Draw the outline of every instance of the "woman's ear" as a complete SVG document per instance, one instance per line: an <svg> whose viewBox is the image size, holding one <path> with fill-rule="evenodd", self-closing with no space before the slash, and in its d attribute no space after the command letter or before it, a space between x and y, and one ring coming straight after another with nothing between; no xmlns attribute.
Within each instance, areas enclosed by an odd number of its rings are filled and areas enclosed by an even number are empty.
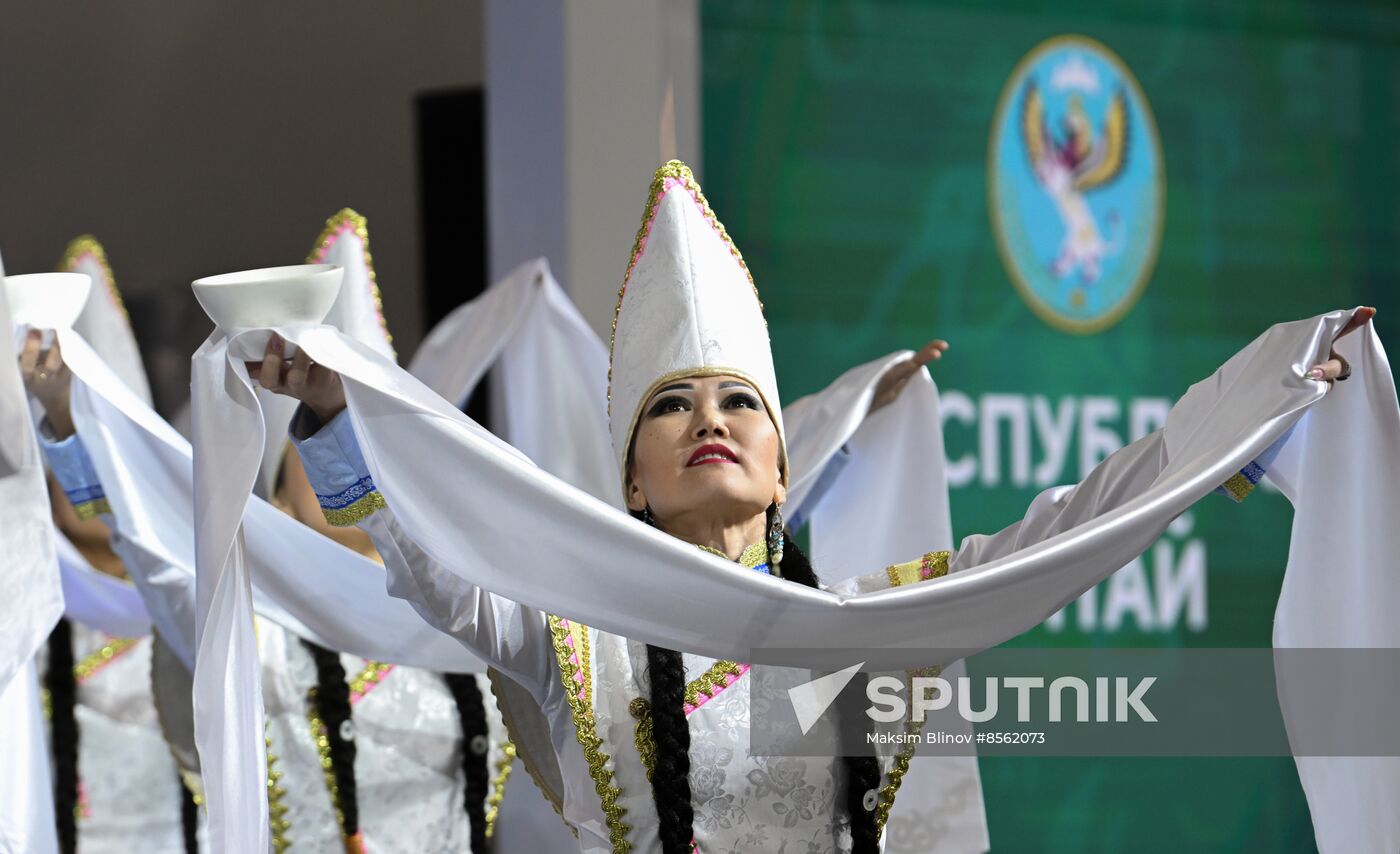
<svg viewBox="0 0 1400 854"><path fill-rule="evenodd" d="M633 480L629 478L626 488L626 504L629 510L636 512L640 512L648 506L647 501L643 492L639 485Z"/></svg>
<svg viewBox="0 0 1400 854"><path fill-rule="evenodd" d="M775 488L774 499L774 504L780 507L786 503L786 487L781 480L781 471Z"/></svg>

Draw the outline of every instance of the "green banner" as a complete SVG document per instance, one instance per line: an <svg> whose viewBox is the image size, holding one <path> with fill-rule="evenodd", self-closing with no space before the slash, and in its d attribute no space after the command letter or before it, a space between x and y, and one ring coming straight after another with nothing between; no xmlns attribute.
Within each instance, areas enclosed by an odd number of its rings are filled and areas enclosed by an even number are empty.
<svg viewBox="0 0 1400 854"><path fill-rule="evenodd" d="M813 391L853 364L940 336L953 346L932 371L942 393L956 535L994 531L1017 519L1038 491L1079 478L1106 454L1159 426L1170 402L1272 323L1359 304L1376 305L1382 338L1395 311L1400 239L1397 169L1400 21L1388 6L1315 2L1183 2L1048 6L1042 3L714 2L702 4L704 183L708 197L744 253L765 302L781 380L788 399ZM1311 820L1291 759L996 759L981 762L992 845L997 851L1313 851ZM1042 626L1011 643L1018 646L1225 647L1268 646L1292 513L1280 495L1262 487L1240 505L1213 495L1180 519L1148 552Z"/></svg>

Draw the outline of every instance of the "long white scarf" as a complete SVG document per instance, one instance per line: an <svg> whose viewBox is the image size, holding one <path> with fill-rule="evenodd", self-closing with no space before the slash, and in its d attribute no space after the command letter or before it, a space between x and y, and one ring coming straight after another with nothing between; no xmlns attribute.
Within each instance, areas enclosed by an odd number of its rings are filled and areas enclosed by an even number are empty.
<svg viewBox="0 0 1400 854"><path fill-rule="evenodd" d="M496 372L491 391L492 430L550 474L620 508L623 501L613 461L605 405L608 353L554 278L545 259L538 258L522 264L480 296L454 310L431 330L409 365L408 372L447 401L460 406L490 368Z"/></svg>
<svg viewBox="0 0 1400 854"><path fill-rule="evenodd" d="M4 854L43 854L58 852L46 729L41 709L38 679L34 662L31 657L0 692L0 719L4 725L5 764L0 776L0 851Z"/></svg>
<svg viewBox="0 0 1400 854"><path fill-rule="evenodd" d="M61 531L56 537L62 589L65 601L65 616L82 624L118 637L133 638L147 636L151 630L151 619L138 589L131 583L114 578L94 568Z"/></svg>
<svg viewBox="0 0 1400 854"><path fill-rule="evenodd" d="M650 528L544 473L388 360L329 328L278 330L319 362L343 375L352 419L374 480L410 537L447 569L500 595L639 640L716 657L802 667L829 665L827 649L885 647L869 666L888 669L916 663L893 647L974 651L995 645L1032 627L1148 547L1174 518L1248 464L1326 395L1325 385L1302 378L1307 368L1326 357L1330 343L1350 315L1341 311L1271 328L1208 380L1193 387L1171 412L1163 435L1170 461L1150 488L1122 505L1018 552L933 582L856 597L803 588L742 570ZM266 808L261 789L261 719L253 636L250 582L239 527L263 438L257 402L242 359L259 357L216 332L194 357L197 564L200 582L195 710L201 760L209 776L211 833L224 850L261 850L266 845ZM1371 394L1369 417L1394 422L1399 418L1391 391L1389 410ZM1394 385L1386 368L1354 379L1357 386ZM1322 442L1310 430L1291 441Z"/></svg>
<svg viewBox="0 0 1400 854"><path fill-rule="evenodd" d="M53 527L43 464L26 395L14 356L19 352L7 303L0 292L0 327L7 343L4 353L6 364L0 365L0 450L0 506L5 507L5 519L0 528L0 554L5 555L0 571L0 692L17 672L21 670L48 635L63 612Z"/></svg>
<svg viewBox="0 0 1400 854"><path fill-rule="evenodd" d="M195 486L192 447L112 373L84 340L68 329L58 333L66 360L73 373L73 417L111 504L116 528L116 549L130 568L138 585L161 586L166 590L145 598L154 620L177 652L184 646L193 667ZM458 644L428 628L406 603L390 598L385 591L384 572L378 564L318 534L259 499L247 499L249 563L255 612L314 642L363 657L450 672L480 672L481 663ZM335 584L326 584L326 573L333 574Z"/></svg>
<svg viewBox="0 0 1400 854"><path fill-rule="evenodd" d="M42 463L26 395L14 357L19 347L7 302L0 291L0 335L4 336L3 356L8 364L0 365L0 505L6 509L0 531L0 688L0 739L5 761L0 764L0 849L42 852L56 850L45 735L40 714L33 656L62 614L64 605L55 550L54 532Z"/></svg>
<svg viewBox="0 0 1400 854"><path fill-rule="evenodd" d="M539 468L615 506L622 506L605 407L609 353L554 278L543 258L519 266L479 298L454 310L432 330L408 367L408 371L448 401L460 406L489 366L493 371L491 430L527 455ZM910 353L899 352L849 370L821 392L790 403L784 411L793 479L787 506L788 517L809 517L816 569L893 564L924 550L952 548L937 389L922 369L893 404L868 420L865 416L881 376ZM902 854L894 840L927 838L917 824L937 822L940 852L985 851L989 846L976 757L916 757L887 826L889 854ZM525 730L512 734L518 751L532 751L534 763L553 761L547 727L540 727L534 744ZM930 727L945 732L970 732L970 724L950 709L936 713ZM837 478L826 484L829 461L847 448ZM950 679L963 673L961 662L945 672ZM512 695L522 706L532 700L521 691ZM828 585L845 579L823 574ZM520 723L524 707L511 712Z"/></svg>
<svg viewBox="0 0 1400 854"><path fill-rule="evenodd" d="M1338 343L1337 350L1353 365L1352 379L1335 385L1322 405L1313 407L1270 467L1268 475L1295 506L1287 569L1275 615L1274 644L1275 648L1400 648L1400 525L1400 424L1394 380L1385 353L1370 323ZM1317 842L1322 852L1400 852L1400 757L1299 757L1295 760L1312 813ZM1287 724L1291 697L1303 701L1312 686L1292 667L1279 671L1278 689Z"/></svg>

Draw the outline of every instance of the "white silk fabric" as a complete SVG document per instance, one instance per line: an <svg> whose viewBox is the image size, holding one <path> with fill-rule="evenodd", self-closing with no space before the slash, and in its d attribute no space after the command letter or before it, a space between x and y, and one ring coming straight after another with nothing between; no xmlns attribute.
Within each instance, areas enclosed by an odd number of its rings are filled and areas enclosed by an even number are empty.
<svg viewBox="0 0 1400 854"><path fill-rule="evenodd" d="M57 547L66 616L83 625L120 638L144 637L151 632L151 620L139 591L132 583L115 578L95 569L62 532L57 532Z"/></svg>
<svg viewBox="0 0 1400 854"><path fill-rule="evenodd" d="M1400 626L1395 610L1400 601L1400 527L1400 424L1394 380L1384 351L1371 323L1338 342L1335 349L1352 364L1352 378L1334 387L1322 405L1311 408L1267 472L1296 508L1287 568L1275 616L1274 643L1275 648L1400 648ZM1317 845L1323 854L1400 851L1400 757L1299 757L1295 761L1312 813ZM1293 669L1280 669L1278 688L1286 723L1290 697L1305 698L1311 686Z"/></svg>
<svg viewBox="0 0 1400 854"><path fill-rule="evenodd" d="M460 407L488 369L495 369L491 394L493 430L544 470L614 506L622 507L621 489L612 455L606 411L607 351L554 278L544 258L523 263L479 297L455 309L430 332L411 361L408 371L446 400Z"/></svg>
<svg viewBox="0 0 1400 854"><path fill-rule="evenodd" d="M111 503L115 525L113 546L147 594L145 601L151 617L173 648L193 667L195 553L193 530L195 491L191 446L123 384L80 337L66 329L58 333L65 359L73 373L73 417ZM310 530L258 498L246 500L255 611L315 643L364 657L448 672L480 672L482 664L458 645L427 627L409 606L386 595L382 566ZM310 566L336 574L334 586Z"/></svg>
<svg viewBox="0 0 1400 854"><path fill-rule="evenodd" d="M868 570L905 561L922 552L953 549L952 533L938 391L927 370L920 369L893 403L866 417L878 382L889 368L913 354L902 352L850 369L821 393L799 399L784 409L793 479L788 505L801 508L838 447L846 456L834 484L822 490L808 509L812 564L828 587L846 579L828 574L835 568ZM914 756L885 827L885 852L892 854L983 852L991 848L976 755L960 756ZM971 736L971 724L949 707L930 714L925 730ZM963 661L945 667L943 677L954 680L966 674Z"/></svg>
<svg viewBox="0 0 1400 854"><path fill-rule="evenodd" d="M5 297L0 293L0 329L6 337L5 364L0 365L0 506L5 507L5 522L0 528L0 552L5 558L0 569L0 691L24 667L64 611L44 469L27 398L14 356L19 352L25 331L14 327Z"/></svg>
<svg viewBox="0 0 1400 854"><path fill-rule="evenodd" d="M103 248L91 237L74 240L64 260L64 269L88 275L92 282L84 307L73 327L136 394L143 401L150 405L152 397L140 351Z"/></svg>
<svg viewBox="0 0 1400 854"><path fill-rule="evenodd" d="M608 353L541 259L526 261L476 299L455 309L430 332L409 366L409 372L459 408L488 368L493 370L491 430L524 453L543 470L617 507L623 506L605 411ZM808 501L821 498L811 522L816 569L895 563L926 548L952 548L937 392L926 371L920 371L892 406L868 421L865 416L881 375L911 354L901 351L849 370L819 394L796 400L785 408L792 479L787 506L789 517L803 513ZM925 854L930 827L937 827L939 852L985 851L989 846L976 759L969 757L916 757L886 826L888 854ZM516 704L514 741L528 762L555 763L544 717L537 727L523 726L524 704L534 703L527 693L502 685ZM834 483L815 495L813 490L830 460L847 445L851 456ZM930 725L946 732L969 731L969 723L945 710ZM501 838L513 845L511 831L540 832L510 823L502 811ZM882 487L876 501L867 492L873 483ZM960 663L948 671L953 679L963 671ZM827 585L844 579L824 576ZM548 776L558 779L557 764Z"/></svg>
<svg viewBox="0 0 1400 854"><path fill-rule="evenodd" d="M49 762L49 754L35 663L32 656L0 691L0 720L4 726L5 763L0 775L0 854L47 854L58 851Z"/></svg>
<svg viewBox="0 0 1400 854"><path fill-rule="evenodd" d="M845 595L804 588L745 571L654 530L544 473L388 360L328 327L281 332L344 378L350 414L373 479L409 536L431 557L468 581L534 608L563 613L608 632L708 656L800 667L824 667L833 648L874 649L869 667L885 669L928 663L906 648L974 651L995 645L1035 625L1149 546L1175 517L1229 478L1281 437L1326 393L1326 385L1304 378L1307 368L1321 360L1351 313L1340 311L1272 328L1189 392L1172 410L1162 436L1169 460L1151 485L1126 502L1026 548L935 581L871 594ZM261 420L238 340L216 332L194 358L200 658L196 673L196 731L210 795L211 833L229 850L260 850L266 843L266 807L261 801L261 710L257 695L250 584L239 528L262 442ZM1369 416L1394 422L1398 413L1382 410ZM1330 808L1327 801L1312 799L1313 810Z"/></svg>
<svg viewBox="0 0 1400 854"><path fill-rule="evenodd" d="M14 356L20 347L6 300L0 292L0 329L5 337L5 364L0 366L0 506L5 507L5 522L0 527L0 656L0 740L5 758L0 764L0 850L47 852L56 850L46 742L32 657L62 614L64 607L43 465L26 396Z"/></svg>

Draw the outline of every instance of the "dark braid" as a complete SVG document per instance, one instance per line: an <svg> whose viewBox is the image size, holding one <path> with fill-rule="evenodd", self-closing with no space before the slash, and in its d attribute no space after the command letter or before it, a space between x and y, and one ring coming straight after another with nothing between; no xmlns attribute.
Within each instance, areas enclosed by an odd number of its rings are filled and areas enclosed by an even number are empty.
<svg viewBox="0 0 1400 854"><path fill-rule="evenodd" d="M656 756L652 782L653 796L658 813L663 854L688 854L693 836L694 815L688 776L690 769L690 734L684 711L685 672L681 653L648 644L647 648L651 711ZM865 808L865 793L880 786L881 772L875 757L847 755L843 761L846 771L845 806L851 822L853 854L875 854L879 849L879 835L874 812ZM810 562L785 530L784 553L780 569L782 578L809 587L818 588L818 581Z"/></svg>
<svg viewBox="0 0 1400 854"><path fill-rule="evenodd" d="M653 797L659 816L659 832L663 854L688 854L693 836L694 817L689 779L690 763L690 734L684 711L685 674L682 656L679 652L648 644L647 649L651 710L656 757L652 778Z"/></svg>
<svg viewBox="0 0 1400 854"><path fill-rule="evenodd" d="M308 692L308 702L313 705L324 726L330 752L331 768L337 788L336 801L340 815L342 835L346 838L354 837L359 831L357 793L354 767L357 751L354 739L344 739L341 731L343 723L352 719L349 685L339 654L302 638L302 643L311 655L317 670L318 684Z"/></svg>
<svg viewBox="0 0 1400 854"><path fill-rule="evenodd" d="M844 791L846 812L850 819L853 854L876 854L879 850L880 830L876 822L875 810L866 806L867 793L875 792L877 799L882 777L879 761L873 756L855 755L864 749L864 737L858 740L842 742L846 778ZM846 731L840 724L843 719L862 719L864 706L866 674L859 674L859 679L855 684L858 690L847 689L838 697L834 717L838 732ZM846 737L854 739L858 736L848 733Z"/></svg>
<svg viewBox="0 0 1400 854"><path fill-rule="evenodd" d="M879 851L879 834L873 810L866 809L864 801L867 791L877 790L881 781L881 772L877 759L871 756L851 756L853 745L843 745L846 754L842 760L846 770L844 790L845 807L851 823L853 854L874 854ZM780 567L783 578L810 587L818 587L818 581L809 560L788 534L784 531L784 556ZM860 698L864 694L846 690L838 699L836 724L838 732L842 731L839 718L847 714L858 716L862 705Z"/></svg>
<svg viewBox="0 0 1400 854"><path fill-rule="evenodd" d="M489 786L488 749L476 749L489 747L486 711L483 696L474 674L444 674L444 679L456 702L462 733L462 762L465 779L465 809L468 815L471 835L471 852L488 852L491 844L486 837L486 802Z"/></svg>
<svg viewBox="0 0 1400 854"><path fill-rule="evenodd" d="M181 819L184 847L187 854L199 854L198 835L198 805L193 791L187 786L177 773L177 781L178 789L181 795Z"/></svg>
<svg viewBox="0 0 1400 854"><path fill-rule="evenodd" d="M76 849L76 811L78 803L78 759L79 737L76 715L76 685L70 621L60 618L48 638L48 666L44 681L50 697L52 743L54 758L54 807L59 851L63 854L72 854Z"/></svg>

